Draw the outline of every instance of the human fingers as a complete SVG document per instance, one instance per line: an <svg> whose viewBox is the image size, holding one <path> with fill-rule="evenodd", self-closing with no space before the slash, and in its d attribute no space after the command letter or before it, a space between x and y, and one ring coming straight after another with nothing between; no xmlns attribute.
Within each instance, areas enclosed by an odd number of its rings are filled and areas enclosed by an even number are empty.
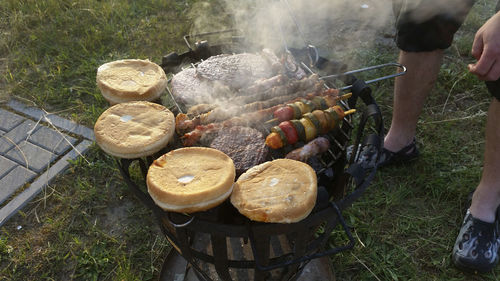
<svg viewBox="0 0 500 281"><path fill-rule="evenodd" d="M482 54L484 46L482 33L478 32L479 33L476 33L473 43L471 51L472 56L478 60L479 60Z"/></svg>
<svg viewBox="0 0 500 281"><path fill-rule="evenodd" d="M500 77L500 62L498 61L496 61L493 65L490 70L487 74L482 76L478 76L478 79L485 81L495 81L499 79Z"/></svg>
<svg viewBox="0 0 500 281"><path fill-rule="evenodd" d="M474 74L481 77L485 77L488 73L492 67L496 60L497 54L496 56L496 51L491 49L486 48L482 54L481 55L478 61L469 68L469 71Z"/></svg>

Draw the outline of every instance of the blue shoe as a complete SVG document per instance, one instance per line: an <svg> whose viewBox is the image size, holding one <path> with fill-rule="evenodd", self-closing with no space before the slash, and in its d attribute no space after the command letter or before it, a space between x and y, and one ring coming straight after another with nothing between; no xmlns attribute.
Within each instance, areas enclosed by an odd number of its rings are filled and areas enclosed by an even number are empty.
<svg viewBox="0 0 500 281"><path fill-rule="evenodd" d="M493 223L488 223L472 217L469 210L467 210L463 223L455 243L452 254L452 260L456 267L464 271L476 273L483 273L491 271L495 267L498 262L498 251L500 243L498 227L498 215L496 221Z"/></svg>

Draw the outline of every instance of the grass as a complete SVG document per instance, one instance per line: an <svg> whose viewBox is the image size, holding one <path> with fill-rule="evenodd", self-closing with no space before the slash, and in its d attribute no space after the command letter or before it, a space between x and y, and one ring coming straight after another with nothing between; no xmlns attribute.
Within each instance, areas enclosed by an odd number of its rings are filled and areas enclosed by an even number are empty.
<svg viewBox="0 0 500 281"><path fill-rule="evenodd" d="M427 102L419 124L417 135L423 154L414 164L382 169L365 195L344 213L358 241L354 249L331 257L338 280L498 280L499 270L480 276L465 274L450 266L450 252L463 216L467 196L480 179L484 138L485 113L490 99L483 84L466 72L466 64L474 60L469 54L474 32L491 12L493 3L479 0L457 35L452 48L448 49L435 90ZM182 39L201 15L216 14L221 8L199 1L123 1L93 1L89 0L67 1L4 0L0 6L0 101L16 97L90 127L108 106L95 85L96 68L103 63L122 58L146 58L159 63L162 56L172 51L185 51ZM94 145L85 160L80 159L22 211L0 229L0 280L154 280L158 278L161 263L170 246L161 234L150 212L139 203L122 182L112 159ZM354 67L397 61L397 50L393 44L349 50L339 56L344 60L352 60ZM393 80L387 80L373 86L374 94L382 109L387 128L391 117ZM222 15L211 19L212 25L204 28L218 27L229 19ZM340 230L332 233L332 246L346 239ZM393 70L382 70L376 74L386 75Z"/></svg>

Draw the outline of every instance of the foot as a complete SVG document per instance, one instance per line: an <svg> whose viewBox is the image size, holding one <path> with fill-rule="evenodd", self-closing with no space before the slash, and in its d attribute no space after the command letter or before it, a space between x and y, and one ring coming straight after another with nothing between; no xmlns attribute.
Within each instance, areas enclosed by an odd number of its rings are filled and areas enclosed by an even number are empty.
<svg viewBox="0 0 500 281"><path fill-rule="evenodd" d="M384 166L395 164L407 163L412 161L416 159L419 155L419 151L416 144L416 139L414 138L412 142L398 151L396 152L391 151L384 148L379 158L378 163L379 167Z"/></svg>
<svg viewBox="0 0 500 281"><path fill-rule="evenodd" d="M400 150L396 152L389 151L385 148L383 148L378 158L377 151L371 146L365 146L362 150L358 152L357 162L361 164L365 169L372 168L376 166L380 167L395 164L407 163L412 161L416 159L419 155L419 151L416 144L416 140L414 138L411 143L404 147ZM347 151L348 159L352 151L352 146L350 146Z"/></svg>
<svg viewBox="0 0 500 281"><path fill-rule="evenodd" d="M493 223L488 223L475 218L471 215L468 209L453 249L452 256L453 263L460 269L466 271L484 273L492 270L498 262L498 251L500 243L498 232L498 219Z"/></svg>

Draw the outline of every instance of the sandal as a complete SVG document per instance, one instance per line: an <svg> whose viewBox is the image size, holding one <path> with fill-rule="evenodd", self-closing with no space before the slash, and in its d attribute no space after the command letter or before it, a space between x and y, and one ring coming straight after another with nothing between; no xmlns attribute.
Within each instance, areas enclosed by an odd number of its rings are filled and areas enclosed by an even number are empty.
<svg viewBox="0 0 500 281"><path fill-rule="evenodd" d="M382 152L379 158L378 165L379 167L386 166L394 164L408 163L416 159L419 155L419 151L416 144L416 139L414 138L411 143L404 147L400 150L396 152L393 152L383 148Z"/></svg>
<svg viewBox="0 0 500 281"><path fill-rule="evenodd" d="M495 223L488 223L472 217L469 210L467 210L463 223L453 249L452 256L453 263L460 269L469 272L480 273L484 273L492 270L498 262L498 251L500 244L498 225L498 214Z"/></svg>
<svg viewBox="0 0 500 281"><path fill-rule="evenodd" d="M393 152L383 148L377 161L377 151L370 146L365 146L359 153L357 162L361 164L365 169L372 168L376 166L379 167L386 166L394 164L398 164L407 163L412 161L416 159L420 154L416 144L416 139L414 138L412 142L397 152ZM347 155L349 159L352 150L352 145L347 150Z"/></svg>

